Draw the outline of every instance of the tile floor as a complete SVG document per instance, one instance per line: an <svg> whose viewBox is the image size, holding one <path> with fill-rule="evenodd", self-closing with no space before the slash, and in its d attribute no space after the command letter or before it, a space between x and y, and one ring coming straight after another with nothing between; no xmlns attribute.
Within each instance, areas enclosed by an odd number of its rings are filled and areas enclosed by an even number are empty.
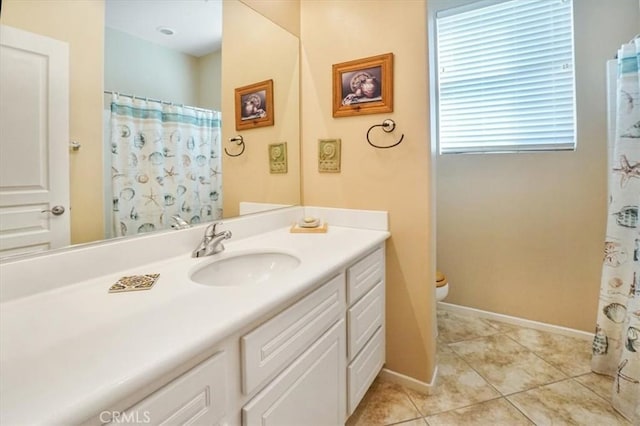
<svg viewBox="0 0 640 426"><path fill-rule="evenodd" d="M402 426L471 425L475 426L528 425L577 425L596 426L631 425L613 409L608 402L614 379L590 373L591 342L589 341L459 314L440 309L437 313L439 334L437 351L438 373L437 385L430 396L377 378L356 411L348 420L347 426L377 426L395 425Z"/></svg>

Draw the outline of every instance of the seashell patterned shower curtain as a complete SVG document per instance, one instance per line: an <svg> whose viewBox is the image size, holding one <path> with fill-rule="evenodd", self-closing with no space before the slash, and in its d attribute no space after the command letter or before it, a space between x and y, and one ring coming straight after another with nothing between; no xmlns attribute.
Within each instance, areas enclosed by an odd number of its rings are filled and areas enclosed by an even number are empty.
<svg viewBox="0 0 640 426"><path fill-rule="evenodd" d="M609 190L610 194L601 288L596 329L593 345L592 371L614 377L612 392L612 405L634 424L640 424L640 230L638 223L638 211L640 204L640 40L636 38L633 42L622 46L618 53L617 74L615 137L613 149L613 166L610 171L612 177Z"/></svg>
<svg viewBox="0 0 640 426"><path fill-rule="evenodd" d="M114 236L123 236L169 228L172 224L172 216L177 216L192 224L220 219L222 214L220 139L220 112L174 105L114 94L112 98L110 119L112 164L113 212Z"/></svg>

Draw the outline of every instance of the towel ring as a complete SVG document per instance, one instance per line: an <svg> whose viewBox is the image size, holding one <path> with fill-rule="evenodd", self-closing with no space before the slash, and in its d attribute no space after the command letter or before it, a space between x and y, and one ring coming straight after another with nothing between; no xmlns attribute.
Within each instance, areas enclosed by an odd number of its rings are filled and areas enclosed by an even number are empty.
<svg viewBox="0 0 640 426"><path fill-rule="evenodd" d="M242 149L241 150L238 154L231 154L225 147L224 150L227 155L233 157L237 157L243 154L245 150L245 144L242 136L238 135L229 139L230 142L236 142L237 145L241 145Z"/></svg>
<svg viewBox="0 0 640 426"><path fill-rule="evenodd" d="M368 143L372 146L376 148L382 149L386 149L394 147L400 144L404 138L404 134L402 134L399 140L395 143L391 145L387 146L381 146L373 144L370 140L369 135L372 129L376 127L382 127L382 129L385 133L389 133L395 130L396 125L394 121L390 119L386 119L380 124L372 125L367 132L366 136Z"/></svg>

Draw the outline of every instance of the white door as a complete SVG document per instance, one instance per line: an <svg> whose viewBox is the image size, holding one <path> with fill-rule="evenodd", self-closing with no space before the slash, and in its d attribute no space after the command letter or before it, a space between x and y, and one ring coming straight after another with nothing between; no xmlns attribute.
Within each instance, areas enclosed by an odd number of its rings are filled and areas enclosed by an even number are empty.
<svg viewBox="0 0 640 426"><path fill-rule="evenodd" d="M69 181L69 111L69 51L67 43L6 26L0 25L0 256L40 251L69 245L70 240Z"/></svg>

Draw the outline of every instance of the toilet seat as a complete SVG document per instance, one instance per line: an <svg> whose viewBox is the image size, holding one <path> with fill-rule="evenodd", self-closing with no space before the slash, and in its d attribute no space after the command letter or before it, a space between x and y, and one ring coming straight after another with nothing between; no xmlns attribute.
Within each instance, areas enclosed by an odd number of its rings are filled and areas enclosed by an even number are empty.
<svg viewBox="0 0 640 426"><path fill-rule="evenodd" d="M436 300L439 301L443 300L448 295L449 287L447 279L445 275L440 271L436 271L436 278L435 282L436 286Z"/></svg>

